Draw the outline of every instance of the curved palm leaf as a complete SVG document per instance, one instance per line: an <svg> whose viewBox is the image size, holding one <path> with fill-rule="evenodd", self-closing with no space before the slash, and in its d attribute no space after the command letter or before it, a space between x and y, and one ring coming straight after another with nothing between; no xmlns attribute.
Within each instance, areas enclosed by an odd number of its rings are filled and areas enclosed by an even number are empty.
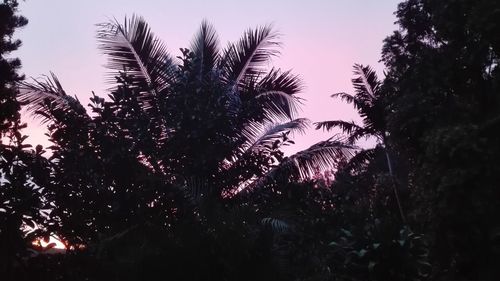
<svg viewBox="0 0 500 281"><path fill-rule="evenodd" d="M363 129L358 125L353 122L355 121L347 122L349 121L338 120L335 120L331 121L325 121L313 123L316 125L316 129L323 129L327 131L329 131L334 128L339 128L341 129L343 133L350 134L355 131L358 130Z"/></svg>
<svg viewBox="0 0 500 281"><path fill-rule="evenodd" d="M353 96L344 92L339 92L341 93L336 93L331 95L332 98L336 98L340 97L341 100L346 102L349 104L353 104L355 108L358 112L363 111L369 110L371 104L367 102L363 99L359 99L359 97L357 96Z"/></svg>
<svg viewBox="0 0 500 281"><path fill-rule="evenodd" d="M120 24L116 21L107 23L99 24L99 29L97 33L97 37L100 43L99 47L108 58L108 62L107 67L111 69L110 78L110 82L116 82L116 77L118 72L125 71L130 77L132 84L142 87L146 87L145 91L152 90L158 92L168 85L171 81L174 68L173 61L167 51L165 46L151 31L144 19L140 17L133 16L129 20L125 19L124 25Z"/></svg>
<svg viewBox="0 0 500 281"><path fill-rule="evenodd" d="M271 69L267 75L260 80L257 86L258 93L255 98L261 103L269 118L278 118L285 117L292 120L298 113L300 100L296 95L302 90L302 83L297 75L292 75L290 71L282 72L278 69Z"/></svg>
<svg viewBox="0 0 500 281"><path fill-rule="evenodd" d="M332 98L336 98L340 97L341 99L341 100L345 101L350 104L355 102L355 97L351 95L344 92L338 92L340 93L335 93L331 95Z"/></svg>
<svg viewBox="0 0 500 281"><path fill-rule="evenodd" d="M358 76L351 80L356 91L356 95L371 102L375 98L378 93L379 87L380 87L380 83L377 76L375 72L371 67L358 64L355 64L353 73Z"/></svg>
<svg viewBox="0 0 500 281"><path fill-rule="evenodd" d="M377 132L371 128L363 127L359 128L361 129L357 129L353 131L349 134L348 139L347 139L349 143L354 143L358 140L363 138L368 139L371 137L375 137L378 141L381 138L378 132Z"/></svg>
<svg viewBox="0 0 500 281"><path fill-rule="evenodd" d="M279 148L282 144L283 139L287 138L290 133L294 134L297 133L303 134L308 125L309 120L304 118L300 118L284 123L272 123L264 124L256 122L252 122L245 127L240 134L239 138L243 139L243 144L228 158L224 162L224 170L228 171L229 170L244 164L248 157L252 157L261 153L269 154L273 150ZM253 178L237 187L239 189L244 189L245 186L252 185L256 178Z"/></svg>
<svg viewBox="0 0 500 281"><path fill-rule="evenodd" d="M374 158L377 152L377 148L373 148L371 149L367 149L359 151L350 159L344 169L350 172L350 173L358 169L363 165L364 165L370 161Z"/></svg>
<svg viewBox="0 0 500 281"><path fill-rule="evenodd" d="M297 115L300 109L301 100L297 97L289 95L284 92L280 91L267 91L256 96L256 100L262 107L265 112L266 119L271 120L286 118L291 120Z"/></svg>
<svg viewBox="0 0 500 281"><path fill-rule="evenodd" d="M271 230L275 233L280 234L285 233L290 229L290 225L286 222L280 219L268 217L261 219L261 225L270 229Z"/></svg>
<svg viewBox="0 0 500 281"><path fill-rule="evenodd" d="M307 178L315 174L318 169L322 171L334 168L340 158L351 158L355 147L346 143L344 139L338 138L331 138L327 140L317 143L305 150L299 152L291 156L279 165L290 171L297 176L303 179Z"/></svg>
<svg viewBox="0 0 500 281"><path fill-rule="evenodd" d="M374 134L370 128L371 127L362 127L356 124L352 120L351 122L340 120L334 120L332 121L327 121L319 122L315 123L317 130L322 128L325 130L329 131L334 128L338 128L342 130L343 133L348 135L347 142L353 144L359 139L363 137L369 138Z"/></svg>
<svg viewBox="0 0 500 281"><path fill-rule="evenodd" d="M306 128L309 121L304 118L300 118L284 123L272 123L265 125L258 123L254 122L248 125L243 131L241 135L246 139L244 147L244 151L254 151L271 150L275 142L283 138L284 134L299 132L300 133L304 133Z"/></svg>
<svg viewBox="0 0 500 281"><path fill-rule="evenodd" d="M262 72L262 66L269 61L271 57L278 54L278 50L273 49L280 44L276 40L278 36L277 34L273 32L271 26L264 26L253 30L247 30L242 38L235 44L230 44L223 53L223 57L220 67L223 73L223 78L230 86L235 87L247 76L259 76Z"/></svg>
<svg viewBox="0 0 500 281"><path fill-rule="evenodd" d="M207 21L203 21L201 25L200 29L198 33L192 42L191 49L195 56L194 65L195 71L197 72L200 79L205 76L205 74L213 70L218 61L219 57L219 42L218 37L214 28Z"/></svg>
<svg viewBox="0 0 500 281"><path fill-rule="evenodd" d="M43 123L53 121L54 117L48 111L49 103L52 110L62 110L65 112L71 112L88 117L85 109L76 97L72 97L67 95L61 84L55 74L51 72L50 75L41 80L33 79L33 82L20 82L19 87L18 100L27 106L27 111L33 115L41 119Z"/></svg>
<svg viewBox="0 0 500 281"><path fill-rule="evenodd" d="M351 158L356 147L346 143L342 138L331 138L327 140L317 143L305 150L299 152L283 160L279 165L268 171L267 175L260 177L239 190L243 191L242 195L247 195L281 178L286 178L292 176L302 179L308 178L314 175L318 169L324 171L334 168L340 159Z"/></svg>
<svg viewBox="0 0 500 281"><path fill-rule="evenodd" d="M355 105L358 109L359 115L364 118L363 122L371 127L373 127L373 117L372 113L376 103L380 85L375 71L368 66L364 66L359 64L354 64L354 74L358 76L352 79L352 83L355 89L356 93L355 98L356 102Z"/></svg>

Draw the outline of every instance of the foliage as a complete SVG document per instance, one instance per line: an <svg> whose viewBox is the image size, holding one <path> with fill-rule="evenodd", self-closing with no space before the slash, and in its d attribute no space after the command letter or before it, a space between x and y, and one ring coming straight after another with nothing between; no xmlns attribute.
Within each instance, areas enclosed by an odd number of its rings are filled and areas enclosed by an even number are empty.
<svg viewBox="0 0 500 281"><path fill-rule="evenodd" d="M2 193L0 215L11 218L9 228L9 250L2 252L2 266L19 280L314 280L497 280L500 274L495 263L499 258L499 176L499 67L499 4L494 0L466 1L406 0L397 7L399 29L385 40L381 58L386 67L384 79L379 79L371 67L354 65L354 94L340 93L332 95L353 105L363 120L361 124L343 120L316 122L316 129L340 129L344 136L336 136L288 157L280 149L293 143L294 134L303 133L309 121L299 117L301 80L290 72L267 67L279 51L279 37L269 25L246 31L240 40L221 49L215 29L205 21L189 46L174 58L141 17L131 17L122 24L115 21L98 25L99 47L108 58L110 91L106 98L93 94L88 109L74 96L67 94L55 75L30 82L21 82L17 98L34 115L47 124L52 144L50 158L44 158L42 146L30 152L22 135L13 83L22 79L14 73L19 61L8 60L11 75L3 85L3 134L10 137L10 144L1 146ZM65 255L35 255L19 259L28 239L57 232L69 248ZM3 1L13 21L4 38L13 51L18 44L10 40L13 29L24 24L24 19L14 16L16 1ZM363 137L377 141L374 147L360 150L354 144ZM40 229L28 235L21 232L21 224L37 223ZM321 175L334 169L334 178Z"/></svg>
<svg viewBox="0 0 500 281"><path fill-rule="evenodd" d="M17 14L18 5L17 1L5 0L0 4L0 250L0 275L8 279L15 277L16 271L24 265L24 258L28 257L27 244L40 234L38 230L28 231L29 227L35 228L35 221L42 222L44 218L42 210L46 207L48 203L43 196L43 191L37 183L43 183L48 174L47 161L42 155L44 150L39 146L32 150L28 148L32 147L25 143L27 137L20 132L26 125L20 122L20 105L16 99L16 92L15 84L24 78L16 72L21 66L20 60L16 58L9 58L10 53L17 50L22 42L13 38L14 31L27 24L27 19Z"/></svg>
<svg viewBox="0 0 500 281"><path fill-rule="evenodd" d="M387 120L391 141L408 160L410 189L414 205L411 215L416 225L425 232L430 239L433 274L433 279L476 280L496 280L499 275L498 269L491 262L498 259L498 235L499 221L495 218L499 211L497 203L500 197L497 186L499 166L497 162L499 134L495 128L500 115L498 72L499 40L495 34L500 26L498 12L500 7L498 1L452 1L447 3L427 0L409 0L400 4L396 13L400 29L386 39L383 51L383 61L387 67L387 75L383 87L387 95Z"/></svg>
<svg viewBox="0 0 500 281"><path fill-rule="evenodd" d="M347 230L343 229L340 233L338 240L330 242L329 246L333 247L333 253L332 257L333 261L337 266L335 273L337 280L425 280L429 274L430 270L430 265L428 262L428 252L426 244L422 236L415 234L409 228L404 228L399 231L399 235L391 235L385 231L381 231L379 225L367 225L368 226L364 233L356 233L354 234Z"/></svg>
<svg viewBox="0 0 500 281"><path fill-rule="evenodd" d="M382 97L383 93L380 89L380 82L374 70L367 66L356 64L354 67L354 74L356 77L352 79L353 86L355 90L355 95L344 93L337 93L332 95L332 97L339 98L353 105L363 119L363 125L358 125L351 121L351 122L340 120L316 122L316 129L323 129L330 130L334 128L341 128L342 132L349 135L349 142L355 142L361 138L375 137L380 142L384 142L386 136L385 113L385 109Z"/></svg>
<svg viewBox="0 0 500 281"><path fill-rule="evenodd" d="M369 67L357 64L353 66L355 78L351 80L356 93L353 95L346 93L336 93L331 97L339 97L343 100L352 104L362 118L363 125L358 125L353 121L338 120L317 122L316 129L323 129L329 131L335 128L339 128L343 133L348 135L347 139L349 143L354 143L362 138L368 139L373 138L377 141L378 152L382 151L385 155L385 159L389 178L397 204L400 216L402 221L406 222L400 196L401 188L397 180L398 174L394 172L397 152L392 150L387 140L388 134L386 127L386 110L384 102L384 92L381 87L381 83L374 70ZM360 151L350 159L345 169L354 171L361 168L367 163L375 161L374 157L377 155L376 149L368 148Z"/></svg>
<svg viewBox="0 0 500 281"><path fill-rule="evenodd" d="M17 14L17 9L18 5L17 1L5 0L0 5L0 92L0 130L2 137L12 128L19 118L19 105L15 99L15 91L12 87L14 82L20 81L23 77L16 74L21 65L20 60L16 58L8 58L5 56L18 49L22 41L13 39L13 34L16 28L24 27L27 23L27 19Z"/></svg>
<svg viewBox="0 0 500 281"><path fill-rule="evenodd" d="M257 211L275 204L271 201L260 202L255 199L272 194L291 181L306 179L313 175L315 167L330 169L337 164L336 157L349 157L352 146L332 138L289 157L284 157L281 146L293 144L292 135L304 131L309 120L296 117L301 102L297 95L301 89L300 79L289 71L265 68L272 57L277 55L278 37L269 25L246 31L241 40L221 50L213 27L204 21L189 49L181 49L182 55L173 59L142 18L132 17L123 24L112 22L99 25L98 35L99 47L109 58L108 66L114 78L107 100L95 94L91 97L90 114L77 98L66 93L55 75L20 85L19 100L26 104L28 111L47 123L51 142L51 172L45 185L47 201L53 202L47 229L60 235L68 246L85 244L85 255L93 255L97 267L110 268L109 275L122 280L136 280L146 276L168 275L177 280L235 279L286 280L293 277L287 270L290 257L292 227L271 211ZM71 268L76 266L68 255L68 267L60 273L63 278L71 278ZM161 265L165 262L170 265L167 269ZM186 263L192 264L186 273Z"/></svg>

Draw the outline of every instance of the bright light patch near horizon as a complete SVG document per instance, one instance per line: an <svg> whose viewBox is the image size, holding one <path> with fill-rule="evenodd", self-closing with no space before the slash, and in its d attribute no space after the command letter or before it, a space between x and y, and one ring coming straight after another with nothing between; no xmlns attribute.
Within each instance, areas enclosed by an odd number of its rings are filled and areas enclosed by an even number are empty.
<svg viewBox="0 0 500 281"><path fill-rule="evenodd" d="M49 245L54 244L54 245L49 248L58 249L66 249L66 247L64 243L56 236L50 236L49 241L47 242L42 239L39 239L33 242L34 247L35 246L39 246L43 249L48 247Z"/></svg>

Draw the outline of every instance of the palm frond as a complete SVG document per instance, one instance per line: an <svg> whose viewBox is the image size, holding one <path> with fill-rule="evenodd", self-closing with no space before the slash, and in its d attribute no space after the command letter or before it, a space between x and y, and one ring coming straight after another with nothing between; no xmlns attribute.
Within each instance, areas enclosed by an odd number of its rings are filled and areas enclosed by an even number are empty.
<svg viewBox="0 0 500 281"><path fill-rule="evenodd" d="M256 100L261 106L265 113L266 119L271 120L281 119L285 118L290 120L296 117L300 110L300 105L302 102L300 98L286 94L285 92L279 91L267 91L256 96Z"/></svg>
<svg viewBox="0 0 500 281"><path fill-rule="evenodd" d="M333 168L342 160L351 158L356 147L347 143L344 139L337 137L333 137L327 140L317 143L305 150L299 152L291 156L284 159L279 165L268 171L266 175L259 178L245 187L242 194L249 194L266 186L272 183L291 176L303 179L311 178L318 171L325 171Z"/></svg>
<svg viewBox="0 0 500 281"><path fill-rule="evenodd" d="M200 203L207 195L208 191L208 187L206 186L204 181L198 178L192 177L189 178L184 180L184 185L183 183L181 189L184 193L184 197L193 207L197 207Z"/></svg>
<svg viewBox="0 0 500 281"><path fill-rule="evenodd" d="M119 24L116 20L108 23L99 24L97 35L99 46L103 53L108 56L108 62L107 67L111 69L110 78L110 82L115 82L119 72L126 72L134 85L145 88L146 92L150 90L159 92L171 82L174 66L173 61L167 51L166 47L154 34L143 18L135 16L129 19L125 19L124 24Z"/></svg>
<svg viewBox="0 0 500 281"><path fill-rule="evenodd" d="M324 141L320 142L310 147L291 156L285 161L281 163L278 167L286 170L293 175L303 179L311 177L318 171L325 171L334 168L340 159L348 158L352 157L353 150L355 147L347 143L343 138L334 137Z"/></svg>
<svg viewBox="0 0 500 281"><path fill-rule="evenodd" d="M288 223L282 220L276 218L266 217L261 220L261 225L269 229L274 233L280 234L285 233L289 230L290 227Z"/></svg>
<svg viewBox="0 0 500 281"><path fill-rule="evenodd" d="M227 111L227 115L231 118L237 118L240 114L242 110L242 101L240 95L232 91L228 91L226 94L227 99L225 105Z"/></svg>
<svg viewBox="0 0 500 281"><path fill-rule="evenodd" d="M86 110L76 97L74 97L67 95L60 82L54 73L50 72L50 76L46 76L42 79L32 79L32 82L21 82L19 85L19 92L17 97L19 101L26 106L28 112L36 117L41 118L42 122L51 122L54 117L47 111L52 110L61 110L87 116ZM49 110L49 103L51 108Z"/></svg>
<svg viewBox="0 0 500 281"><path fill-rule="evenodd" d="M244 151L252 151L271 150L275 142L283 138L284 134L295 133L304 133L309 121L304 118L300 118L284 123L274 123L264 124L253 122L246 126L241 135L246 139L244 146Z"/></svg>
<svg viewBox="0 0 500 281"><path fill-rule="evenodd" d="M296 96L302 89L302 83L297 75L292 75L290 71L281 72L279 69L272 69L267 75L260 80L257 86L258 93L255 98L261 103L269 117L273 118L276 117L285 117L289 119L293 119L297 115L300 108L300 104L301 100Z"/></svg>
<svg viewBox="0 0 500 281"><path fill-rule="evenodd" d="M349 104L351 104L355 102L355 97L351 95L344 92L338 92L340 93L335 93L331 95L332 98L336 98L340 97L342 101L344 101L348 103Z"/></svg>
<svg viewBox="0 0 500 281"><path fill-rule="evenodd" d="M355 124L354 121L348 122L349 121L338 120L335 120L331 121L325 121L313 123L316 125L316 130L323 129L327 131L329 131L334 128L338 128L342 130L342 132L349 135L353 132L357 130L362 129L359 125Z"/></svg>
<svg viewBox="0 0 500 281"><path fill-rule="evenodd" d="M344 132L349 134L348 142L353 143L363 137L368 138L372 136L379 138L382 133L385 129L384 108L380 101L380 82L377 77L375 71L368 66L364 66L356 63L353 68L355 77L351 80L355 90L355 95L351 95L346 93L336 93L331 97L339 97L348 103L353 104L358 113L363 119L363 125L356 125L352 122L338 121L329 121L317 123L317 129L322 128L328 130L333 127L340 127Z"/></svg>
<svg viewBox="0 0 500 281"><path fill-rule="evenodd" d="M377 148L373 148L371 149L367 149L359 151L353 156L343 168L349 172L351 173L352 172L358 169L362 166L365 165L374 158L377 152Z"/></svg>
<svg viewBox="0 0 500 281"><path fill-rule="evenodd" d="M204 77L206 73L208 73L214 68L218 61L219 57L219 40L215 30L213 26L208 23L207 21L203 21L201 25L200 29L198 33L194 39L191 44L191 50L195 55L195 61L194 59L195 68L200 78Z"/></svg>
<svg viewBox="0 0 500 281"><path fill-rule="evenodd" d="M365 139L369 139L371 137L375 137L378 139L380 138L379 134L375 130L370 127L361 127L358 129L356 129L351 132L347 139L349 143L354 143L360 139L365 138Z"/></svg>
<svg viewBox="0 0 500 281"><path fill-rule="evenodd" d="M358 77L352 78L352 83L355 89L356 93L356 97L365 101L371 103L376 96L378 92L380 86L380 82L375 72L371 67L358 64L355 64L353 73Z"/></svg>
<svg viewBox="0 0 500 281"><path fill-rule="evenodd" d="M358 96L353 96L344 92L339 92L341 93L336 93L331 95L332 98L339 98L343 101L347 102L349 104L353 104L354 108L360 113L366 111L368 111L371 105L371 101L367 101L365 98L361 98Z"/></svg>
<svg viewBox="0 0 500 281"><path fill-rule="evenodd" d="M280 44L275 40L279 37L273 30L271 26L265 26L252 30L247 30L242 38L236 43L228 46L223 53L223 57L220 67L223 73L223 76L227 83L233 87L238 85L242 81L245 76L258 76L263 72L262 67L269 61L271 57L278 54L278 51L274 48Z"/></svg>
<svg viewBox="0 0 500 281"><path fill-rule="evenodd" d="M265 125L255 122L248 124L243 130L240 137L244 139L243 145L239 149L237 154L232 156L232 158L225 160L224 169L227 170L237 167L244 164L248 157L252 157L262 152L267 153L272 150L278 148L283 143L279 143L285 138L288 138L288 134L305 133L305 129L308 128L309 120L304 118L300 118L284 123L269 123ZM266 176L248 179L237 187L235 193L245 190L245 192L266 185L275 175L277 168L265 169Z"/></svg>

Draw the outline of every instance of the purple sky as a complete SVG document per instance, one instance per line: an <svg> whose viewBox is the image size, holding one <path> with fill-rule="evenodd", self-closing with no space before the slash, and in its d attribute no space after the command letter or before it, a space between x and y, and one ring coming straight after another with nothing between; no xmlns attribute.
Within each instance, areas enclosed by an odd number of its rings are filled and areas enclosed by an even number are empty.
<svg viewBox="0 0 500 281"><path fill-rule="evenodd" d="M236 41L247 28L272 23L282 36L283 48L280 57L274 60L273 65L285 69L291 69L303 79L306 88L300 97L306 99L301 116L314 121L341 119L358 120L351 107L329 97L333 93L343 91L351 92L352 64L357 63L372 65L381 75L382 67L378 62L383 39L395 30L393 13L396 9L398 0L307 0L256 0L250 1L210 0L171 0L167 1L153 0L93 0L79 1L57 0L32 0L21 3L21 13L29 19L29 24L15 35L24 41L21 49L13 54L21 58L23 65L22 71L28 77L39 77L52 71L58 76L63 86L69 94L76 95L84 105L88 104L88 99L93 91L102 96L106 96L104 79L105 59L97 50L95 36L96 24L114 17L122 21L125 15L139 14L148 21L154 31L167 45L174 56L180 55L179 48L188 46L203 19L210 21L217 30L223 47L229 41ZM327 138L332 134L315 131L311 128L306 136L296 136L296 145L286 150L295 151L306 148L316 142ZM45 128L28 118L30 125L27 131L29 143L49 145L44 136Z"/></svg>

